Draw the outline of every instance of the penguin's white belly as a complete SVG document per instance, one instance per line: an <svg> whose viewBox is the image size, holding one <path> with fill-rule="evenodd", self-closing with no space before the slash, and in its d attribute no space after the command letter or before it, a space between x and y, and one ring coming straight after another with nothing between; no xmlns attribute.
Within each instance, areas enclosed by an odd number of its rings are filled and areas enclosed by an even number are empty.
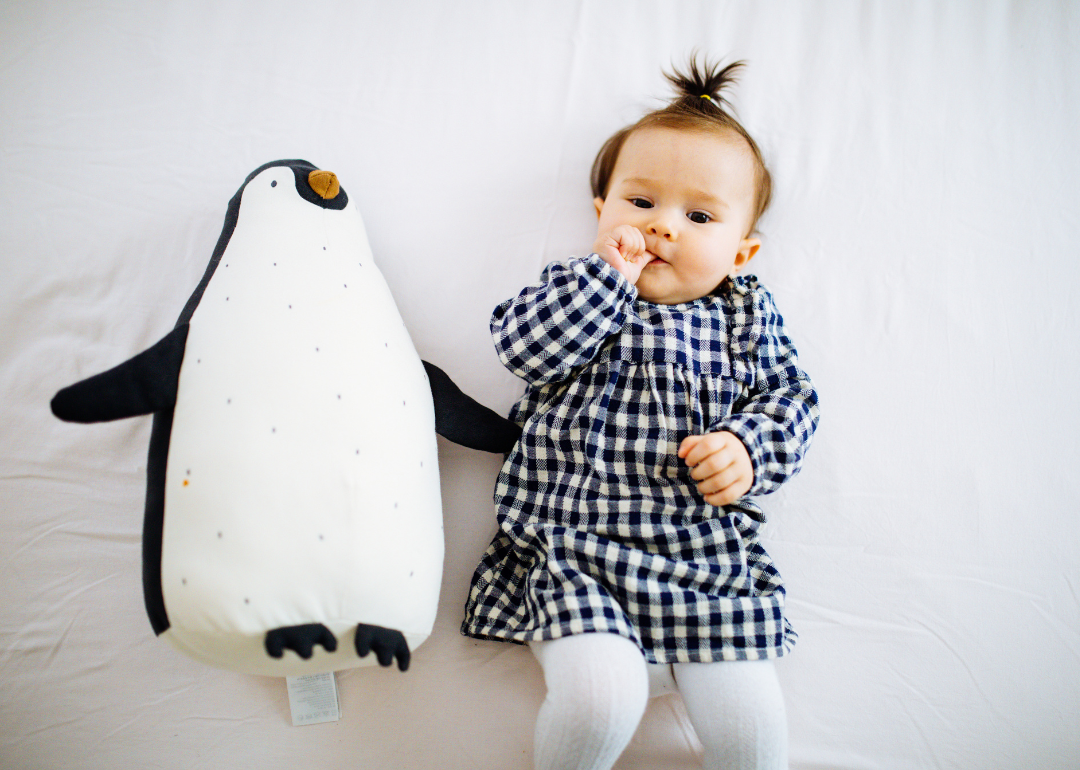
<svg viewBox="0 0 1080 770"><path fill-rule="evenodd" d="M352 632L360 622L400 630L413 649L430 634L437 606L443 556L441 506L433 409L426 373L368 247L362 221L350 204L342 211L325 210L294 197L295 208L281 227L252 211L273 192L249 185L232 238L192 317L181 370L168 459L162 553L162 590L171 628L165 636L189 654L211 664L259 673L280 675L351 667L373 661L356 657ZM308 663L286 650L284 663L268 657L261 647L268 629L321 622L339 638L336 654L319 649ZM292 185L292 171L278 169L279 184Z"/></svg>

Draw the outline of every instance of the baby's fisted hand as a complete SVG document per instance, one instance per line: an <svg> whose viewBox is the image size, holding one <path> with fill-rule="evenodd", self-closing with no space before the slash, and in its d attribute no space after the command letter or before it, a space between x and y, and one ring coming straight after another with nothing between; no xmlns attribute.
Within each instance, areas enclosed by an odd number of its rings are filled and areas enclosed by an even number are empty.
<svg viewBox="0 0 1080 770"><path fill-rule="evenodd" d="M698 490L710 505L721 506L734 502L749 491L753 482L753 469L748 451L739 438L729 431L687 437L680 445L678 455L691 469L691 476L697 483Z"/></svg>
<svg viewBox="0 0 1080 770"><path fill-rule="evenodd" d="M609 232L598 235L592 250L627 278L634 285L647 261L643 259L646 249L644 235L635 227L624 224L614 228Z"/></svg>

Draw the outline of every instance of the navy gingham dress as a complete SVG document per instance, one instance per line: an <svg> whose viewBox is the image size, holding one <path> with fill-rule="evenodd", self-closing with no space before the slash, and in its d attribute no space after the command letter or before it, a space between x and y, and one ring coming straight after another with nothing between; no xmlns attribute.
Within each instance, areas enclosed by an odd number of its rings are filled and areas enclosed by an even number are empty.
<svg viewBox="0 0 1080 770"><path fill-rule="evenodd" d="M461 632L472 637L524 643L589 632L617 633L638 644L649 662L665 663L774 658L787 653L797 637L784 614L785 593L779 573L757 539L762 510L747 497L771 492L798 471L818 420L817 395L799 364L770 293L751 276L729 279L712 295L680 305L660 305L638 300L634 286L596 255L546 267L540 282L495 309L490 326L501 361L529 385L510 415L524 432L502 467L495 489L499 530L475 571ZM725 430L736 434L749 450L755 478L748 496L722 508L707 504L676 451L686 436Z"/></svg>

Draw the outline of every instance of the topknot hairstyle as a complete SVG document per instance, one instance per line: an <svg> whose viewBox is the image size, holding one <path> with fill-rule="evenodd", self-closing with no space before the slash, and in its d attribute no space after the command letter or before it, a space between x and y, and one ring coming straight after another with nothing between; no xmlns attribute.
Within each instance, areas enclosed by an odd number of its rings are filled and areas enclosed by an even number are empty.
<svg viewBox="0 0 1080 770"><path fill-rule="evenodd" d="M636 130L655 127L735 134L745 140L753 156L755 168L755 198L749 232L753 232L759 219L767 208L771 199L772 182L758 145L730 111L730 104L723 92L737 80L736 75L746 64L739 60L720 68L719 64L705 60L699 65L696 54L692 54L686 74L676 69L663 73L679 94L668 105L645 115L637 122L618 131L604 143L594 161L590 177L593 196L602 199L606 198L611 176L622 147L627 137Z"/></svg>

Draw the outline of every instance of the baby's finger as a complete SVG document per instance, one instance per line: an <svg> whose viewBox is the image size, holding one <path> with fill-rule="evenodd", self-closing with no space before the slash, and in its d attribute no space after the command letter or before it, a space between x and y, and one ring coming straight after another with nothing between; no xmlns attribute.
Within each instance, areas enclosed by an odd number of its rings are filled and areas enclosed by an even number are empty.
<svg viewBox="0 0 1080 770"><path fill-rule="evenodd" d="M689 453L705 436L700 435L692 435L686 437L680 444L677 455L682 459L685 459Z"/></svg>
<svg viewBox="0 0 1080 770"><path fill-rule="evenodd" d="M745 483L745 480L739 479L733 483L715 492L707 494L705 496L706 501L713 505L722 506L727 505L736 501L749 491L749 484Z"/></svg>
<svg viewBox="0 0 1080 770"><path fill-rule="evenodd" d="M681 455L688 466L692 467L698 465L710 455L722 448L724 444L723 436L714 433L695 437L690 437L697 439L685 455Z"/></svg>
<svg viewBox="0 0 1080 770"><path fill-rule="evenodd" d="M620 253L624 259L630 262L636 261L645 251L645 244L643 234L636 228L628 225L619 227Z"/></svg>
<svg viewBox="0 0 1080 770"><path fill-rule="evenodd" d="M698 491L704 495L712 494L726 490L738 482L740 474L737 468L733 466L729 467L704 479L697 484Z"/></svg>
<svg viewBox="0 0 1080 770"><path fill-rule="evenodd" d="M728 490L724 490L716 493L709 494L704 497L706 503L718 507L722 507L735 501L738 497Z"/></svg>
<svg viewBox="0 0 1080 770"><path fill-rule="evenodd" d="M708 455L700 462L691 468L691 477L698 481L702 481L718 474L730 468L735 462L734 458L730 452L725 449L721 449Z"/></svg>
<svg viewBox="0 0 1080 770"><path fill-rule="evenodd" d="M714 492L703 493L707 503L715 505L726 505L736 501L748 493L752 486L753 476L735 468L733 479L728 485ZM733 471L725 471L726 474ZM725 483L720 480L720 484Z"/></svg>

